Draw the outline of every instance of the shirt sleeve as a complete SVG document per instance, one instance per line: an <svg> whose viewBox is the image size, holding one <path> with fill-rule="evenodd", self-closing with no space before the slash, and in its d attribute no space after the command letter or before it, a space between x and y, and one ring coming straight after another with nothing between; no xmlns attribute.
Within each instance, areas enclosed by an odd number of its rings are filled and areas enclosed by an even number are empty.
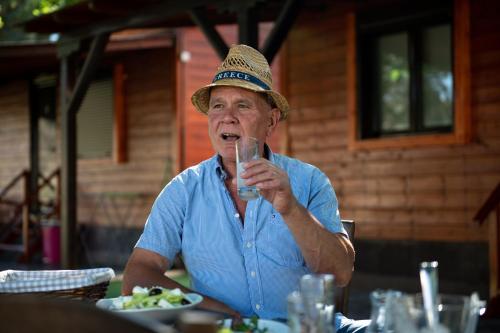
<svg viewBox="0 0 500 333"><path fill-rule="evenodd" d="M341 233L347 236L347 233L343 227L341 221L336 194L330 181L324 173L318 169L315 169L312 175L311 180L310 197L309 195L308 209L325 227L328 231L335 233Z"/></svg>
<svg viewBox="0 0 500 333"><path fill-rule="evenodd" d="M187 198L185 184L179 175L168 184L164 188L155 201L145 224L144 229L135 247L146 249L157 253L167 258L169 265L172 265L176 255L181 251L183 223L187 207Z"/></svg>

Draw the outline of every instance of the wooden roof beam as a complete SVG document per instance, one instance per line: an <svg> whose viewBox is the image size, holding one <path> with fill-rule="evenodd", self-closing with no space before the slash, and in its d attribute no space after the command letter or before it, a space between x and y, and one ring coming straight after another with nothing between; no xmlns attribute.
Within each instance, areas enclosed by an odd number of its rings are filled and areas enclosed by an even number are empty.
<svg viewBox="0 0 500 333"><path fill-rule="evenodd" d="M255 5L251 6L242 6L238 11L238 15L237 19L239 31L239 43L248 45L256 49L260 48L258 44L259 40L258 35L259 30L256 9Z"/></svg>
<svg viewBox="0 0 500 333"><path fill-rule="evenodd" d="M110 33L128 28L137 27L160 22L169 17L189 11L190 9L202 6L206 2L202 0L184 0L182 1L163 1L156 5L149 6L145 9L139 10L122 17L110 19L103 21L98 21L62 34L61 39L65 40L78 39L84 39L93 36L105 33ZM224 1L223 0L218 1L212 1L216 3Z"/></svg>
<svg viewBox="0 0 500 333"><path fill-rule="evenodd" d="M278 18L261 51L271 65L276 54L279 50L299 13L304 0L287 0ZM237 20L239 31L239 43L248 45L258 49L259 35L257 2L251 1L237 6ZM228 46L217 31L213 23L208 19L204 7L200 6L190 10L191 18L202 31L221 59L224 59L228 51Z"/></svg>
<svg viewBox="0 0 500 333"><path fill-rule="evenodd" d="M196 7L189 11L191 18L202 31L209 42L215 50L219 57L219 58L224 59L227 54L229 49L227 45L221 36L215 28L214 24L209 20L203 7Z"/></svg>
<svg viewBox="0 0 500 333"><path fill-rule="evenodd" d="M262 52L270 64L271 64L276 54L279 50L282 44L296 19L299 13L303 3L303 0L287 0L272 30L266 40L262 49Z"/></svg>

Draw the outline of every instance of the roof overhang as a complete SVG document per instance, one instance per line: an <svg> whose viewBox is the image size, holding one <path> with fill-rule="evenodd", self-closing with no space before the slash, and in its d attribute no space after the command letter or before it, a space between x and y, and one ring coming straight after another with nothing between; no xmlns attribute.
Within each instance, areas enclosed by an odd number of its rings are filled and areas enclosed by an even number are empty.
<svg viewBox="0 0 500 333"><path fill-rule="evenodd" d="M258 23L274 21L275 25L261 51L271 63L299 12L303 7L316 8L321 7L326 0L240 0L236 1L226 0L141 0L85 0L76 4L61 9L52 13L38 17L22 23L23 28L28 32L45 33L58 33L62 36L59 41L59 56L65 56L79 49L80 41L110 34L117 31L133 28L149 28L154 27L173 28L197 25L204 33L220 57L224 58L228 50L227 45L215 29L215 25L235 23L239 26L239 42L258 48Z"/></svg>
<svg viewBox="0 0 500 333"><path fill-rule="evenodd" d="M5 80L11 78L30 77L42 71L57 71L59 62L57 58L57 43L47 41L41 42L0 42L0 80ZM106 56L121 52L125 52L133 50L146 49L166 48L174 46L174 36L171 29L157 28L150 29L129 29L114 33L110 37L105 50Z"/></svg>
<svg viewBox="0 0 500 333"><path fill-rule="evenodd" d="M52 13L34 18L21 24L27 32L46 33L58 33L72 35L76 37L81 37L93 35L97 32L109 32L120 30L125 27L149 28L154 27L163 27L170 28L194 26L195 22L191 19L190 9L203 7L208 19L215 24L229 24L238 22L236 12L243 8L256 6L257 10L256 14L260 21L274 21L278 16L285 0L240 0L236 1L216 0L205 1L201 0L117 0L85 0L79 3L66 7Z"/></svg>

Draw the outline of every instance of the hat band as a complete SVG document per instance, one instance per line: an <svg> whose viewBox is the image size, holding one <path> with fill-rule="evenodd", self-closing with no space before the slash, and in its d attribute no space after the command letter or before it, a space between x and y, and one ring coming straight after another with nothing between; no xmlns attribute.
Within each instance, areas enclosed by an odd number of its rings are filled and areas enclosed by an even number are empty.
<svg viewBox="0 0 500 333"><path fill-rule="evenodd" d="M217 74L216 75L211 83L215 83L217 81L224 79L233 79L242 80L253 83L254 84L264 89L265 90L271 90L269 86L259 79L258 78L246 73L237 71L224 71Z"/></svg>

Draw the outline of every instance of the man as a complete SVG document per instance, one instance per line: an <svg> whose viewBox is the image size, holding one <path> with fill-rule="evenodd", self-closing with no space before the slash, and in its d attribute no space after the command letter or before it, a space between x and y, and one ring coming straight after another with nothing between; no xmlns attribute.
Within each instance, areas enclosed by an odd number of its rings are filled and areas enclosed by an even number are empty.
<svg viewBox="0 0 500 333"><path fill-rule="evenodd" d="M238 316L258 316L262 318L286 319L286 296L296 289L301 276L310 272L334 274L338 286L346 285L351 277L354 260L354 249L341 225L336 197L328 178L314 166L271 152L265 142L275 130L279 122L287 117L289 106L285 98L272 89L272 76L267 60L256 50L243 44L231 48L211 83L192 94L192 101L197 110L208 115L209 134L216 156L182 172L165 187L155 202L142 234L124 272L123 293L128 295L135 285L147 286L160 285L170 288L182 287L163 275L180 252L190 276L193 290L205 296L202 307ZM263 157L247 163L242 177L250 187L254 185L259 189L260 197L252 201L243 201L237 195L235 141L244 135L258 138ZM338 320L337 328L344 326L347 331L350 321L341 316L342 323Z"/></svg>

